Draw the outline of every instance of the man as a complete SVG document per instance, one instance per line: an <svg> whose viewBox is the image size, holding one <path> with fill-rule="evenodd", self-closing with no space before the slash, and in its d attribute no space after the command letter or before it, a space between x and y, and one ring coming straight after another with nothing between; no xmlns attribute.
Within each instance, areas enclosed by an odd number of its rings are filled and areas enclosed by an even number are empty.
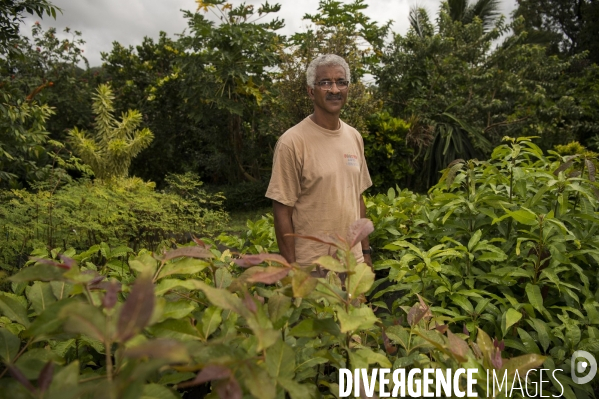
<svg viewBox="0 0 599 399"><path fill-rule="evenodd" d="M349 226L360 218L365 218L366 210L361 193L372 185L364 155L364 147L361 135L354 129L340 120L340 112L347 99L350 77L349 67L343 58L332 54L318 56L307 68L307 92L314 105L313 113L280 137L275 148L272 174L266 197L273 200L274 225L280 253L290 262L297 262L301 265L310 265L321 256L335 253L328 245L285 235L293 233L303 235L317 235L338 234L342 237L346 237ZM368 237L351 249L359 263L363 261L372 266Z"/></svg>

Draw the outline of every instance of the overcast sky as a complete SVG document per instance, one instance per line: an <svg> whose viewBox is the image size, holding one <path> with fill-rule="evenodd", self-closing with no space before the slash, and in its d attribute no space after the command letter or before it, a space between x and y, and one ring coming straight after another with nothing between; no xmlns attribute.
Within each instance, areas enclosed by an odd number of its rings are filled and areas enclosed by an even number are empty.
<svg viewBox="0 0 599 399"><path fill-rule="evenodd" d="M100 51L110 52L114 40L126 46L140 44L145 36L157 38L160 31L164 31L170 36L181 32L188 26L181 10L196 11L197 3L193 0L51 0L53 4L62 9L62 14L58 14L56 20L46 16L41 22L44 29L55 26L58 32L62 32L65 27L80 31L85 42L84 53L92 67L101 65ZM408 28L408 13L411 6L415 4L428 10L431 15L435 15L442 0L365 0L369 6L364 13L373 20L381 24L393 19L393 31L404 34ZM316 14L318 9L319 0L278 0L282 10L275 15L285 20L285 26L279 33L287 35L304 30L309 24L301 18L307 13ZM516 4L516 0L502 0L501 10L508 18ZM21 28L23 34L30 32L30 27L38 18L31 17L26 20L26 26ZM263 1L247 0L246 4L260 5ZM230 0L235 5L241 4L240 0ZM271 0L271 4L278 2Z"/></svg>

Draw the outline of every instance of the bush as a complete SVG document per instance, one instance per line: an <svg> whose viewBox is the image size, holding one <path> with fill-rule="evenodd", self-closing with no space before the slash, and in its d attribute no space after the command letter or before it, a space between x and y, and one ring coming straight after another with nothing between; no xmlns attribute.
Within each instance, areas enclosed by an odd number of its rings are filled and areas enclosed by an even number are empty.
<svg viewBox="0 0 599 399"><path fill-rule="evenodd" d="M367 201L368 213L377 226L370 243L378 249L380 258L375 267L379 273L387 270L386 288L377 292L372 299L382 298L392 311L412 304L417 294L430 303L432 312L451 324L462 327L465 334L475 334L480 329L504 341L508 356L531 353L547 356L543 368L562 368L569 375L571 354L577 350L585 350L599 356L599 314L597 270L599 263L599 212L599 187L595 180L595 169L590 159L576 163L577 157L563 158L554 153L547 158L538 147L523 137L497 147L488 162L457 160L445 170L441 181L422 197L407 191L397 192L392 189ZM566 397L591 397L593 388L574 384L568 376L562 375L559 380L564 384Z"/></svg>
<svg viewBox="0 0 599 399"><path fill-rule="evenodd" d="M217 186L210 189L211 192L222 192L225 198L224 203L224 207L228 212L237 211L242 211L257 210L271 205L272 201L265 197L269 182L268 180L261 180L256 182L243 182L233 185Z"/></svg>
<svg viewBox="0 0 599 399"><path fill-rule="evenodd" d="M339 258L323 257L318 262L323 269L330 270L326 278L314 278L309 275L311 269L288 264L282 257L272 254L251 255L232 261L229 255L200 245L179 248L159 255L143 250L126 260L131 250L106 251L98 263L96 255L102 245L76 255L72 250L53 258L51 254L35 253L39 257L11 278L14 290L0 294L0 308L5 316L1 318L0 335L4 348L0 355L5 363L12 378L0 378L0 391L27 397L105 397L131 398L148 397L175 398L188 389L210 383L212 392L208 397L239 399L243 396L270 399L289 395L292 399L331 398L338 396L338 369L368 367L375 364L389 368L415 362L428 367L467 367L479 369L477 390L484 393L486 370L497 364L496 350L487 334L480 330L476 344L468 345L461 335L452 334L445 325L437 331L429 327L441 321L421 299L408 310L407 324L388 314L376 315L364 296L373 286L374 274L365 263L357 264L349 248L372 230L372 223L362 218L347 237L337 240ZM532 353L500 364L511 375L540 365L544 357ZM339 278L337 272L349 273L344 285Z"/></svg>
<svg viewBox="0 0 599 399"><path fill-rule="evenodd" d="M337 248L337 257L323 256L315 263L328 274L323 278L312 277L313 267L292 266L277 254L261 253L234 258L199 239L192 245L159 254L100 244L80 253L37 250L28 265L11 278L11 292L0 293L0 339L3 343L0 355L7 366L0 378L0 391L30 397L100 397L106 392L117 398L176 397L197 386L211 398L338 397L339 368L476 368L478 396L488 398L487 370L508 371L507 390L537 389L522 377L531 369L549 369L543 394L577 398L592 398L593 385L576 385L570 378L570 358L575 350L585 350L599 356L599 314L597 271L599 260L598 186L589 167L582 176L576 174L578 165L554 154L547 158L536 145L525 139L511 140L495 149L489 162L456 160L426 197L394 189L365 201L374 224L363 218L355 223L346 237L323 237ZM272 221L268 216L255 223L239 245L249 253L272 247ZM377 280L371 268L357 263L348 249L368 234L378 253L374 269L388 274Z"/></svg>
<svg viewBox="0 0 599 399"><path fill-rule="evenodd" d="M35 248L73 248L81 250L103 242L113 246L125 245L137 250L144 248L155 250L174 241L189 240L191 234L209 236L220 230L228 219L228 215L221 208L222 196L209 194L193 185L185 192L177 192L176 179L183 179L191 185L192 177L185 175L171 178L173 183L164 193L155 191L152 185L137 179L118 179L105 182L95 181L84 181L67 185L55 191L48 189L33 193L23 190L1 191L0 224L2 244L0 250L0 266L5 269L19 268L28 254Z"/></svg>

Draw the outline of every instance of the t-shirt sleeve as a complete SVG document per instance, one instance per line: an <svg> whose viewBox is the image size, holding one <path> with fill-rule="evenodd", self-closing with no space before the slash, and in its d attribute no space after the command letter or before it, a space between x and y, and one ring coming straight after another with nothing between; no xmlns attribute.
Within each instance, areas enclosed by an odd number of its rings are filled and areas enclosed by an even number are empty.
<svg viewBox="0 0 599 399"><path fill-rule="evenodd" d="M274 152L272 173L269 185L266 193L266 197L274 200L288 206L294 206L300 194L300 167L294 150L287 145L279 141L276 146Z"/></svg>
<svg viewBox="0 0 599 399"><path fill-rule="evenodd" d="M361 155L361 159L360 182L360 193L363 193L367 189L372 186L372 182L367 165L364 153L364 144L362 136L358 132Z"/></svg>

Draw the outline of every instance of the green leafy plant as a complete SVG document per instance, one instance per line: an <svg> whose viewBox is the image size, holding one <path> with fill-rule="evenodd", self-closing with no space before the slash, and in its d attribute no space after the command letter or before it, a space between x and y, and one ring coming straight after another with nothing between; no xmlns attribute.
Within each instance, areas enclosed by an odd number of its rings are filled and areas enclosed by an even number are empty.
<svg viewBox="0 0 599 399"><path fill-rule="evenodd" d="M113 116L113 94L109 85L100 85L94 98L93 109L95 116L94 126L96 131L92 138L85 131L75 128L69 131L71 142L76 152L84 162L90 165L96 177L100 179L108 179L114 177L122 177L127 176L132 159L141 151L149 145L153 138L151 131L147 128L136 130L142 121L142 116L140 112L135 110L130 110L122 116L122 122L117 122Z"/></svg>

